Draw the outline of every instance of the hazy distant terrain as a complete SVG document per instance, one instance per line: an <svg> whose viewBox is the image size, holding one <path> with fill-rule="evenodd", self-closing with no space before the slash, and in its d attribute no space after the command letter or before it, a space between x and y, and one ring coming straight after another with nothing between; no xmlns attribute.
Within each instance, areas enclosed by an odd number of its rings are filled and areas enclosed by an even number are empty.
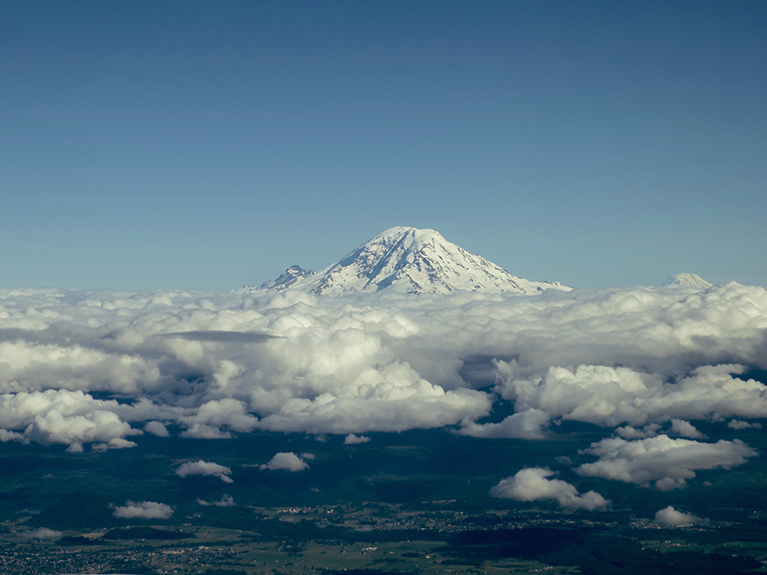
<svg viewBox="0 0 767 575"><path fill-rule="evenodd" d="M0 557L7 573L51 573L52 566L73 565L82 573L96 566L122 573L161 573L170 566L188 574L216 570L252 573L312 573L312 568L333 570L367 568L373 572L499 572L510 567L529 573L546 565L571 566L555 572L612 573L673 573L672 563L683 562L703 573L749 572L767 552L764 545L765 467L762 460L750 461L747 469L702 471L698 482L672 493L647 488L621 487L606 479L579 477L569 467L589 457L576 455L572 462L559 461L558 453L579 451L608 435L602 428L588 424L563 423L555 437L540 441L462 437L444 430L417 430L399 433L371 433L369 442L345 444L342 437L256 432L225 441L139 436L137 448L96 453L67 454L62 448L5 444L2 456ZM490 489L522 466L546 465L583 493L593 489L613 499L610 508L592 511L562 509L555 500L525 502L489 497ZM168 517L115 517L116 510L137 502L162 501L172 512ZM754 430L738 433L716 424L701 424L703 431L727 441L739 437L763 451L767 448L763 435ZM656 523L656 512L670 505L706 520L683 528ZM301 454L309 466L299 471L260 468L280 452ZM179 475L182 466L202 460L228 468L229 482L216 475Z"/></svg>

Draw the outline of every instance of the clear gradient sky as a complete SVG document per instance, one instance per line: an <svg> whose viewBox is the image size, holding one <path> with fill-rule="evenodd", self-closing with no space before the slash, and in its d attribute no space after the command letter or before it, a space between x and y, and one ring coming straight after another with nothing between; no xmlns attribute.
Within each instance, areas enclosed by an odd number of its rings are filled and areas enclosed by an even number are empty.
<svg viewBox="0 0 767 575"><path fill-rule="evenodd" d="M767 2L383 1L0 2L0 287L228 290L271 279L293 264L319 270L386 228L399 224L438 230L448 239L530 280L558 280L575 287L655 285L677 272L695 272L711 282L767 283Z"/></svg>

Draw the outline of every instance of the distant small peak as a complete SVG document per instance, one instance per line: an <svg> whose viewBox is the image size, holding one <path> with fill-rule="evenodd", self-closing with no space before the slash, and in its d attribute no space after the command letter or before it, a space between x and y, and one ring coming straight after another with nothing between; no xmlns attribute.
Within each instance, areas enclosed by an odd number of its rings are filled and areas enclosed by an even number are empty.
<svg viewBox="0 0 767 575"><path fill-rule="evenodd" d="M672 276L662 284L663 286L692 288L705 289L713 286L713 284L705 280L696 274L692 273L680 273Z"/></svg>
<svg viewBox="0 0 767 575"><path fill-rule="evenodd" d="M261 285L261 289L272 289L283 290L292 287L298 280L315 274L316 272L304 269L297 265L292 265L275 280L268 281Z"/></svg>

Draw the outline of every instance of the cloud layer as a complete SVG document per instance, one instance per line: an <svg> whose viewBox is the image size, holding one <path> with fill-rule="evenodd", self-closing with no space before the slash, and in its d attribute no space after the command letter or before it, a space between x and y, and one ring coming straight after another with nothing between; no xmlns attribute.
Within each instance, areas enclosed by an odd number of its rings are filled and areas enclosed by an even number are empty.
<svg viewBox="0 0 767 575"><path fill-rule="evenodd" d="M733 429L745 429L751 419L767 416L767 386L743 375L749 366L767 367L767 289L731 283L706 289L638 288L544 294L532 297L503 294L457 293L445 296L400 297L371 294L338 299L316 297L301 293L247 294L96 292L49 290L0 290L0 440L66 445L72 451L134 447L131 438L146 432L161 437L178 428L184 437L220 440L255 430L343 435L449 426L460 434L480 438L540 439L550 433L549 424L563 419L621 428L621 439L648 439L666 424L677 437L703 439L691 421L731 419ZM515 413L498 423L479 423L499 400L513 402ZM469 358L487 358L485 369L474 359L471 370L462 371ZM674 474L644 481L686 479ZM746 446L738 448L742 458L748 458Z"/></svg>

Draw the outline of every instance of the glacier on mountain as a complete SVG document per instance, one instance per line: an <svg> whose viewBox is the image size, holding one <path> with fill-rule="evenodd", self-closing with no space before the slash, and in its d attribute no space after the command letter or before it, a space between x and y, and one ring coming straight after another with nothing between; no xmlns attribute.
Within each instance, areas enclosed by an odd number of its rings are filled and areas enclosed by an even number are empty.
<svg viewBox="0 0 767 575"><path fill-rule="evenodd" d="M713 284L705 280L696 274L692 273L680 273L672 276L661 285L661 286L687 288L706 289L713 286Z"/></svg>
<svg viewBox="0 0 767 575"><path fill-rule="evenodd" d="M383 232L351 252L338 262L318 272L308 271L294 265L277 278L257 286L246 286L237 293L290 289L318 295L341 295L360 292L388 292L412 294L432 293L443 294L459 291L470 291L490 293L509 292L523 294L535 294L547 290L571 291L571 288L558 282L536 282L517 277L495 264L448 241L436 230L408 227L393 227Z"/></svg>

